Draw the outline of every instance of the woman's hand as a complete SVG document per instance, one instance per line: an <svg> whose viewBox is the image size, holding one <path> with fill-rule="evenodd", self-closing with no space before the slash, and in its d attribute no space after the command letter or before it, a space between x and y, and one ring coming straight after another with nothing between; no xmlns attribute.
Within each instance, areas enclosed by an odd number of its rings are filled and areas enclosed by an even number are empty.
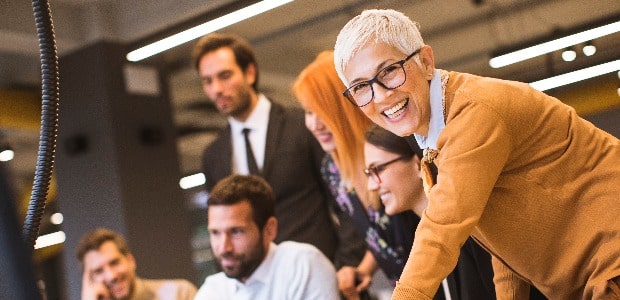
<svg viewBox="0 0 620 300"><path fill-rule="evenodd" d="M372 275L370 274L364 273L353 267L349 266L345 266L338 270L337 275L339 289L342 295L348 300L360 300L360 293L368 289L372 281Z"/></svg>

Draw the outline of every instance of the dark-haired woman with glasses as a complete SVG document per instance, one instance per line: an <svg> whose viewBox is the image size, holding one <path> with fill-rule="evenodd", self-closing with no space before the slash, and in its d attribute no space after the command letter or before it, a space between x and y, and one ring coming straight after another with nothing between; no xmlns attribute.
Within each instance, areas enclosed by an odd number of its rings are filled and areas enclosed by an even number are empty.
<svg viewBox="0 0 620 300"><path fill-rule="evenodd" d="M422 216L428 204L428 199L424 191L420 170L420 160L422 156L422 151L412 138L403 138L377 125L373 125L368 130L365 137L364 154L367 167L364 171L368 178L368 189L378 194L388 214L395 214L407 211L413 211L417 216ZM493 272L490 255L470 238L463 245L456 268L448 278L448 280L453 288L453 299L496 299L493 278ZM533 287L530 291L530 300L546 299Z"/></svg>

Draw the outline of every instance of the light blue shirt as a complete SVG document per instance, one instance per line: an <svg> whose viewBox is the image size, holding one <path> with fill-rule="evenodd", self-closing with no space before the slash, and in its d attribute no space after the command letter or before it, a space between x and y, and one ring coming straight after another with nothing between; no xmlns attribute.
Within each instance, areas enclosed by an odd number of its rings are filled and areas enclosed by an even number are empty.
<svg viewBox="0 0 620 300"><path fill-rule="evenodd" d="M249 278L243 283L235 279L229 278L222 272L207 277L195 296L194 300L285 300L339 300L339 294L335 269L329 260L315 247L309 244L287 241L279 244L271 243L267 254L264 260Z"/></svg>
<svg viewBox="0 0 620 300"><path fill-rule="evenodd" d="M424 150L428 148L437 150L437 141L440 134L443 130L445 126L443 111L443 93L441 79L441 73L439 69L435 69L433 78L432 78L430 86L430 100L431 114L429 124L428 136L427 137L417 134L413 134L420 148Z"/></svg>

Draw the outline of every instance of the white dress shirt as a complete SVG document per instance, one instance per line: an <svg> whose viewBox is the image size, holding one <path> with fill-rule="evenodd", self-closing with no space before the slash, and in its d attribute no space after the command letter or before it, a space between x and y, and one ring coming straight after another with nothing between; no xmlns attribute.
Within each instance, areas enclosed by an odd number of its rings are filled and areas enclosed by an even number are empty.
<svg viewBox="0 0 620 300"><path fill-rule="evenodd" d="M309 244L287 241L277 245L271 242L267 255L263 261L250 277L244 283L228 277L222 272L207 277L193 300L274 300L339 300L339 294L335 269L330 261L315 247Z"/></svg>

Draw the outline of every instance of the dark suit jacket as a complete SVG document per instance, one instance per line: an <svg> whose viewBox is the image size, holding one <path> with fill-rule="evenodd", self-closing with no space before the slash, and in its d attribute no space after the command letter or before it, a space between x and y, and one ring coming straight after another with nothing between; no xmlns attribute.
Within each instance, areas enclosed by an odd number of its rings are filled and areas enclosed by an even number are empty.
<svg viewBox="0 0 620 300"><path fill-rule="evenodd" d="M281 105L272 102L267 131L265 155L262 175L272 186L276 200L275 214L278 220L278 231L276 242L291 240L313 244L323 252L333 262L338 255L339 239L336 226L332 220L330 212L331 197L322 179L320 172L321 160L325 154L316 140L305 126L304 113L300 108L285 108ZM209 191L221 179L232 173L232 153L231 130L229 125L219 135L204 151L203 162L203 169L206 179L206 186ZM344 241L340 245L345 248L348 244Z"/></svg>

